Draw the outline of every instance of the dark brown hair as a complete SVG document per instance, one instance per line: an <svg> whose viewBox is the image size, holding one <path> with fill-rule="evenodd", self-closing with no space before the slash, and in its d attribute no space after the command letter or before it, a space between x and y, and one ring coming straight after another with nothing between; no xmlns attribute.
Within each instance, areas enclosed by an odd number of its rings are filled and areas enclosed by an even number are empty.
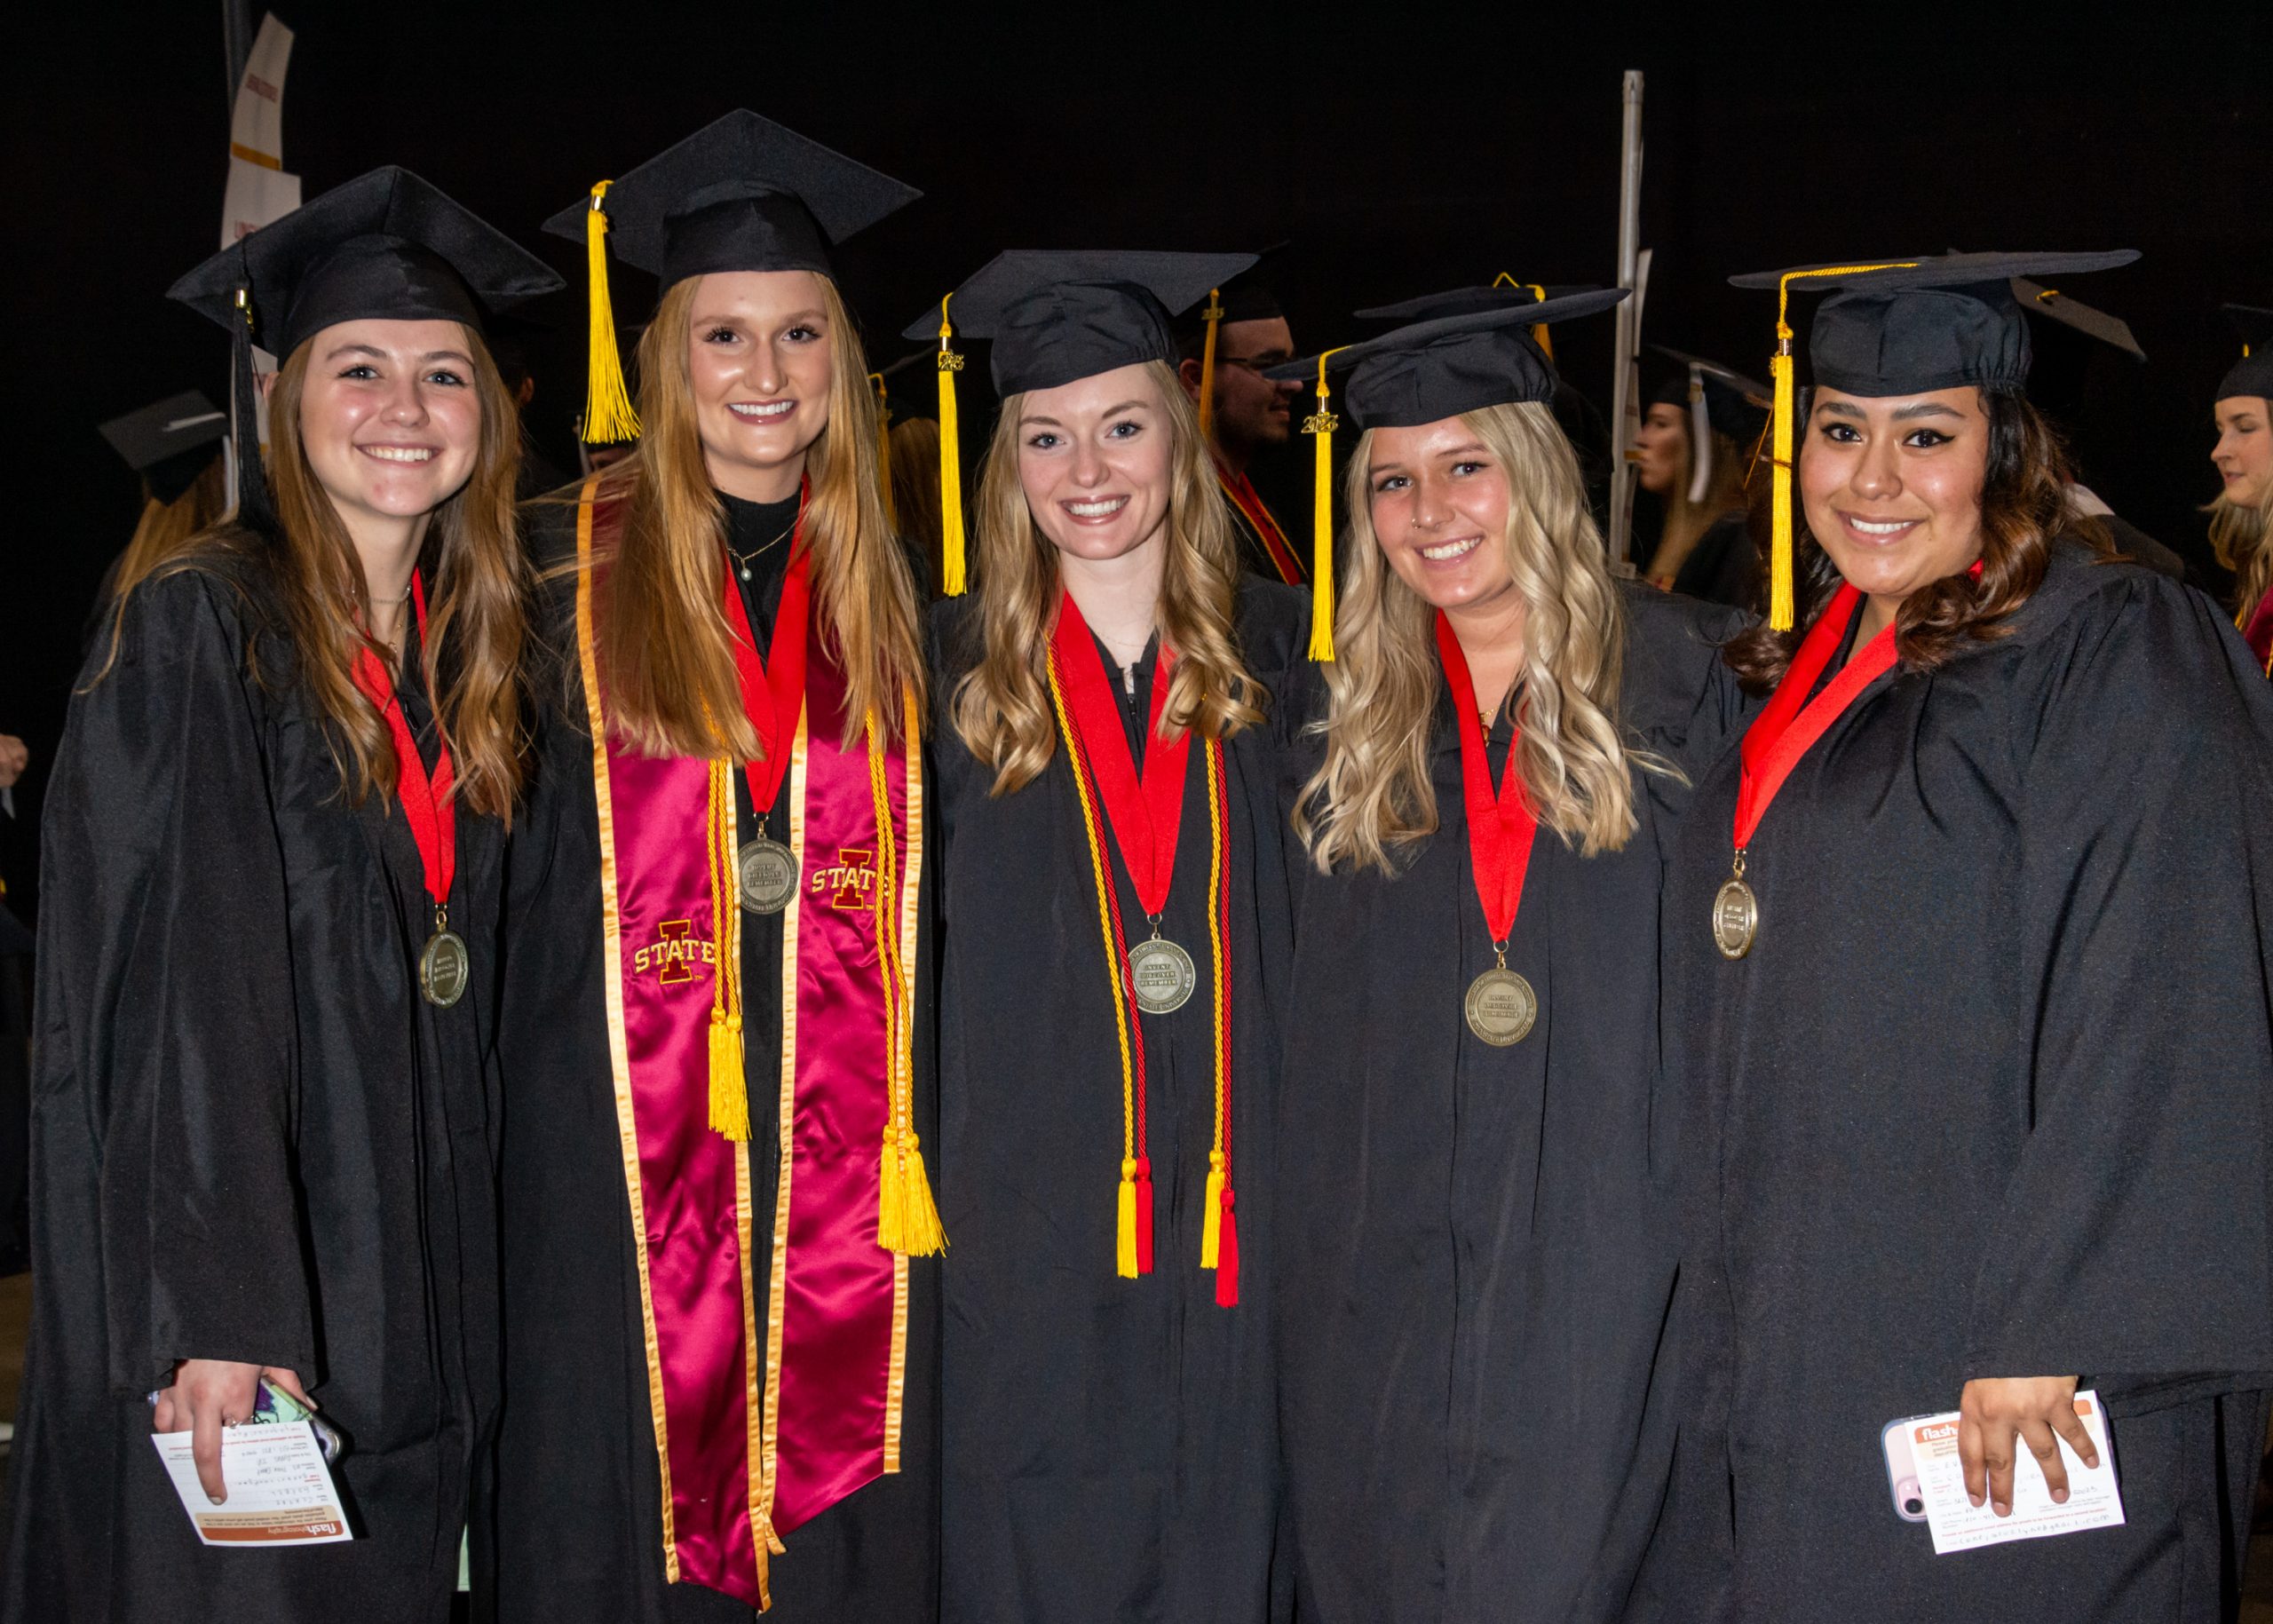
<svg viewBox="0 0 2273 1624"><path fill-rule="evenodd" d="M1989 430L1987 462L1980 499L1982 548L1980 574L1955 574L1919 590L1903 602L1896 616L1896 645L1901 665L1906 670L1934 670L1968 645L2004 636L2004 622L2024 604L2044 579L2054 543L2063 535L2105 555L2112 553L2102 526L2070 511L2070 463L2057 432L2018 388L1992 385L1980 391ZM1809 531L1803 507L1794 512L1795 594L1802 608L1793 630L1775 633L1762 622L1730 641L1723 654L1747 692L1764 695L1781 679L1806 631L1827 606L1841 582L1836 566ZM1766 483L1770 470L1764 457L1754 469L1754 479Z"/></svg>

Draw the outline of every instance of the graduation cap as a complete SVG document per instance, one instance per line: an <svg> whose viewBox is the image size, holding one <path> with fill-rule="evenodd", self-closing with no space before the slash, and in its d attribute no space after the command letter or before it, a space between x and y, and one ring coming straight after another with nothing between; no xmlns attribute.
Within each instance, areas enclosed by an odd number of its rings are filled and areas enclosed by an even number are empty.
<svg viewBox="0 0 2273 1624"><path fill-rule="evenodd" d="M1628 289L1610 287L1545 301L1525 301L1417 321L1364 341L1265 371L1264 376L1281 380L1315 376L1318 409L1304 424L1303 432L1315 436L1313 620L1311 658L1332 661L1331 437L1339 422L1328 408L1330 372L1348 371L1345 400L1358 429L1415 426L1498 405L1551 401L1561 380L1527 329L1607 311L1628 297Z"/></svg>
<svg viewBox="0 0 2273 1624"><path fill-rule="evenodd" d="M545 221L546 233L586 244L590 289L590 369L584 438L591 445L635 439L640 427L624 387L608 289L605 238L614 236L618 258L655 275L662 290L696 275L724 272L809 271L833 276L828 250L922 196L921 192L747 109L738 108L614 179L597 183L584 198Z"/></svg>
<svg viewBox="0 0 2273 1624"><path fill-rule="evenodd" d="M328 326L360 319L454 320L482 331L487 316L566 285L548 266L420 177L390 164L341 185L222 250L175 282L167 294L230 330L235 340L236 423L241 515L257 526L273 520L259 458L249 349L255 342L281 356Z"/></svg>
<svg viewBox="0 0 2273 1624"><path fill-rule="evenodd" d="M1521 281L1503 271L1490 284L1452 289L1391 304L1358 310L1353 313L1363 320L1386 320L1407 323L1444 317L1514 308L1527 304L1541 304L1596 290L1596 284L1546 285ZM1550 362L1555 359L1547 324L1535 324L1531 337Z"/></svg>
<svg viewBox="0 0 2273 1624"><path fill-rule="evenodd" d="M1216 346L1220 327L1226 322L1284 320L1286 315L1272 289L1261 274L1264 265L1282 253L1289 242L1284 239L1256 252L1252 265L1211 289L1197 317L1201 371L1197 408L1203 436L1213 442L1213 398Z"/></svg>
<svg viewBox="0 0 2273 1624"><path fill-rule="evenodd" d="M1257 256L1134 250L1009 250L999 255L902 332L911 341L937 337L944 534L943 591L960 596L964 587L958 431L953 375L964 365L951 342L958 325L965 336L993 340L990 371L1002 397L1060 385L1134 364L1177 360L1172 318L1255 263Z"/></svg>
<svg viewBox="0 0 2273 1624"><path fill-rule="evenodd" d="M2230 368L2221 382L2215 399L2221 400L2239 396L2253 396L2273 400L2273 309L2229 303L2221 308L2242 340L2242 359Z"/></svg>
<svg viewBox="0 0 2273 1624"><path fill-rule="evenodd" d="M1684 405L1691 414L1692 473L1688 500L1702 502L1712 479L1712 435L1721 434L1741 447L1756 442L1768 424L1772 405L1772 389L1719 363L1653 343L1650 347L1683 368L1658 391L1656 402Z"/></svg>
<svg viewBox="0 0 2273 1624"><path fill-rule="evenodd" d="M1790 489L1794 431L1794 335L1786 319L1790 294L1795 290L1833 294L1817 312L1809 344L1816 384L1858 397L1882 398L1962 386L2022 385L2028 376L2031 356L2028 322L2011 289L2013 279L2079 273L2123 265L2140 257L2134 250L2071 253L1961 253L1810 266L1731 277L1734 287L1778 289L1778 349L1773 360L1774 495L1770 626L1782 631L1794 625Z"/></svg>
<svg viewBox="0 0 2273 1624"><path fill-rule="evenodd" d="M228 416L200 392L190 390L101 424L98 430L123 461L142 477L153 499L169 504L184 495L218 456L229 431Z"/></svg>

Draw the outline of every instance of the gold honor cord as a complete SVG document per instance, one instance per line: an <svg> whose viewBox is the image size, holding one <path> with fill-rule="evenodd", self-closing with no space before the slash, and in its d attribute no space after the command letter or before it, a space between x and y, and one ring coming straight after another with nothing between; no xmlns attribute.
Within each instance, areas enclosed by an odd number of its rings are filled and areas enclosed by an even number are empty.
<svg viewBox="0 0 2273 1624"><path fill-rule="evenodd" d="M1215 1091L1213 1135L1203 1199L1203 1226L1200 1263L1203 1269L1217 1270L1220 1261L1224 1196L1229 1176L1229 1128L1230 1096L1227 945L1218 899L1224 895L1225 844L1222 802L1224 781L1221 740L1207 740L1205 751L1211 839L1208 893L1209 934L1213 963Z"/></svg>
<svg viewBox="0 0 2273 1624"><path fill-rule="evenodd" d="M886 1250L904 1255L935 1256L945 1249L946 1241L913 1121L912 1062L907 993L910 979L898 942L899 861L886 775L884 740L873 710L867 717L868 769L877 843L874 898L874 924L882 982L890 1111L880 1170L877 1245ZM907 772L921 771L915 749L907 750ZM914 716L911 701L907 739L912 748Z"/></svg>
<svg viewBox="0 0 2273 1624"><path fill-rule="evenodd" d="M1791 284L1799 280L1853 275L1899 268L1914 268L1918 262L1887 262L1828 266L1785 273L1779 280L1777 325L1778 347L1770 363L1774 395L1772 421L1771 587L1769 624L1772 631L1792 630L1795 621L1794 573L1794 528L1791 507L1794 430L1794 362L1792 349L1794 334L1786 321Z"/></svg>
<svg viewBox="0 0 2273 1624"><path fill-rule="evenodd" d="M732 758L722 756L710 760L706 830L706 856L713 911L714 993L709 1034L709 1119L711 1129L733 1144L748 1143L751 1135L744 1055L741 963L741 914L735 857L738 848Z"/></svg>
<svg viewBox="0 0 2273 1624"><path fill-rule="evenodd" d="M1198 408L1200 434L1203 443L1212 447L1214 416L1213 393L1219 326L1225 313L1220 304L1220 289L1210 289L1207 308L1202 313L1204 337Z"/></svg>
<svg viewBox="0 0 2273 1624"><path fill-rule="evenodd" d="M945 596L960 596L965 592L965 538L954 374L964 368L964 357L952 348L953 332L948 308L953 294L941 297L938 372L939 435L939 470L942 512L942 590Z"/></svg>
<svg viewBox="0 0 2273 1624"><path fill-rule="evenodd" d="M1348 345L1322 352L1319 357L1316 387L1317 410L1304 421L1302 432L1314 437L1313 563L1312 566L1313 620L1308 654L1312 661L1325 664L1334 660L1333 620L1334 602L1333 568L1332 438L1339 420L1328 407L1327 360Z"/></svg>
<svg viewBox="0 0 2273 1624"><path fill-rule="evenodd" d="M604 445L637 440L642 428L628 394L615 336L605 243L608 223L603 201L613 182L605 179L591 187L586 225L589 297L589 350L588 388L582 437L586 445Z"/></svg>

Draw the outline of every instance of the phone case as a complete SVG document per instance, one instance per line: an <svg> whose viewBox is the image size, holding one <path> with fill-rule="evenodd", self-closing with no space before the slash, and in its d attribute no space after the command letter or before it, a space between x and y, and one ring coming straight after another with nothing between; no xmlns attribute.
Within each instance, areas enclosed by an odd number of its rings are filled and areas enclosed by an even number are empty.
<svg viewBox="0 0 2273 1624"><path fill-rule="evenodd" d="M1889 1422L1882 1430L1882 1446L1891 1500L1896 1515L1907 1523L1924 1523L1928 1518L1909 1439L1909 1426L1924 1416L1914 1416Z"/></svg>

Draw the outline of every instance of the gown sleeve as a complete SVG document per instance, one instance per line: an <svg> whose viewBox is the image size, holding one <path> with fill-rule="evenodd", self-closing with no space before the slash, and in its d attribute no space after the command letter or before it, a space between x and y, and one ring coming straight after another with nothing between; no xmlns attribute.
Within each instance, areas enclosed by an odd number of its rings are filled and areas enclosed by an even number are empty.
<svg viewBox="0 0 2273 1624"><path fill-rule="evenodd" d="M282 853L263 741L263 693L245 666L245 641L228 587L192 571L146 584L127 606L115 665L77 695L46 823L50 865L72 888L44 917L43 980L57 1010L44 1024L45 1087L77 1095L97 1178L95 1233L80 1240L103 1282L108 1380L120 1390L147 1391L182 1358L223 1359L283 1367L315 1381L312 1316L291 1154L296 1066L295 974Z"/></svg>
<svg viewBox="0 0 2273 1624"><path fill-rule="evenodd" d="M2111 1398L2262 1387L2273 1365L2273 1042L2265 929L2273 914L2273 703L2238 643L2198 593L2127 570L2021 664L2012 744L2020 771L2021 954L2017 997L2027 1140L1985 1243L1971 1309L1967 1377L2080 1374Z"/></svg>

